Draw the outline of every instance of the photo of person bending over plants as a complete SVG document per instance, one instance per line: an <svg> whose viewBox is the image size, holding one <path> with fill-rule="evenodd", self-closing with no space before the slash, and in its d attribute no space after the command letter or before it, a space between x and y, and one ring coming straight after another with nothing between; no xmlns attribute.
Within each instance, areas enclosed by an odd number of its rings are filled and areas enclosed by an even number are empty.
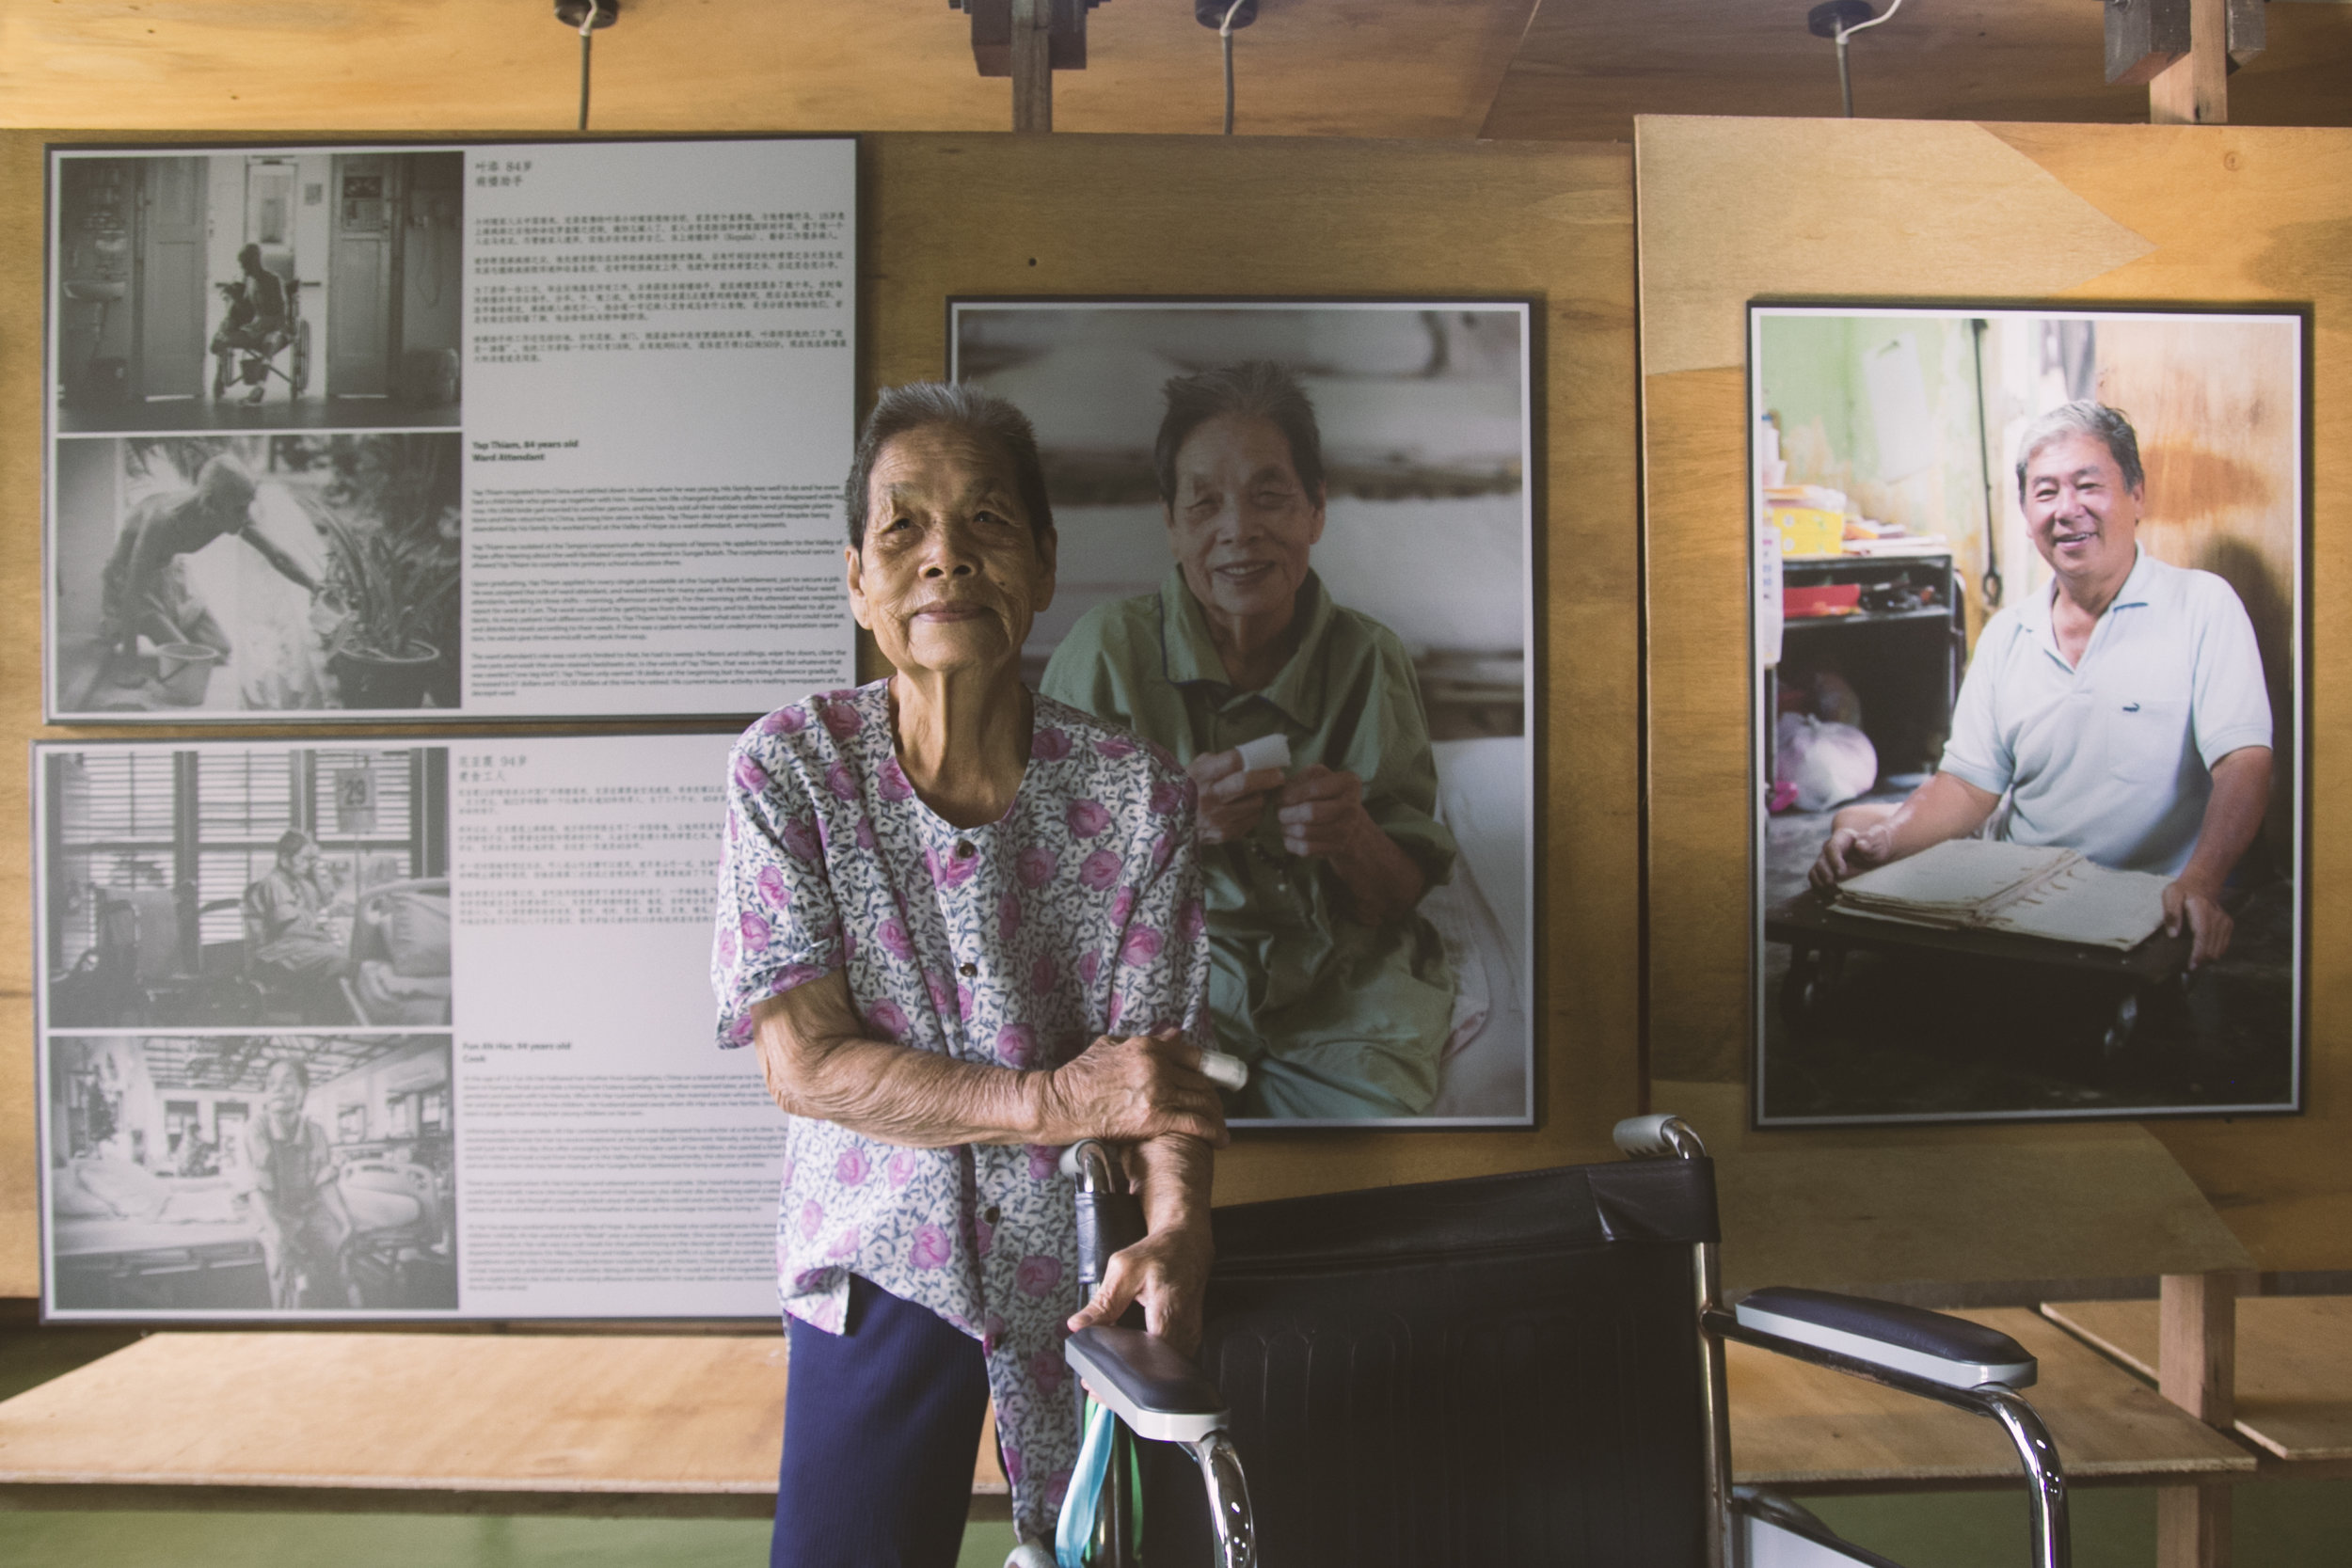
<svg viewBox="0 0 2352 1568"><path fill-rule="evenodd" d="M56 450L53 711L58 717L149 713L376 711L454 707L459 704L460 448L453 433L66 439Z"/></svg>

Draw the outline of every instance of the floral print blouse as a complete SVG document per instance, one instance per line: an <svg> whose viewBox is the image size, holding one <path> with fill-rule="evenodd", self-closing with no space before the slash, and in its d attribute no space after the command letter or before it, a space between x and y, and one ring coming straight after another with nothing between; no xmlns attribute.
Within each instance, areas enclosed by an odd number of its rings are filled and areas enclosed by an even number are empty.
<svg viewBox="0 0 2352 1568"><path fill-rule="evenodd" d="M1180 1029L1204 1046L1208 946L1192 832L1193 788L1170 756L1116 726L1042 696L1036 698L1029 764L1008 815L985 827L955 828L920 801L896 757L888 681L814 696L772 713L743 735L731 753L727 830L712 962L722 1046L747 1045L755 1004L837 970L876 1038L1017 1069L1058 1066L1101 1036ZM933 1312L982 1342L1017 1526L1025 1538L1048 1539L1079 1442L1077 1392L1061 1356L1064 1320L1078 1307L1073 1183L1057 1173L1057 1147L973 1145L930 1149L892 1146L816 1118L790 1118L776 1244L783 1310L828 1333L842 1331L851 1274Z"/></svg>

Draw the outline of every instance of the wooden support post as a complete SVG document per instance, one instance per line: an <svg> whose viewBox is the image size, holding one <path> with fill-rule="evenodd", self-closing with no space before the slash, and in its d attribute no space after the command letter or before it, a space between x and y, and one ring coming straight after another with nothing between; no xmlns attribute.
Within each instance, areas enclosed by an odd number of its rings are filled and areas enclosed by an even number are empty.
<svg viewBox="0 0 2352 1568"><path fill-rule="evenodd" d="M2149 81L2151 123L2170 124L2219 124L2228 122L2226 77L2229 67L2229 0L2190 0L2190 52Z"/></svg>
<svg viewBox="0 0 2352 1568"><path fill-rule="evenodd" d="M1011 0L1011 70L1014 132L1050 132L1052 128L1052 69L1051 52L1053 0Z"/></svg>
<svg viewBox="0 0 2352 1568"><path fill-rule="evenodd" d="M2162 1396L2206 1424L2227 1433L2233 1425L2236 1274L2230 1273L2163 1275L2159 1313L2158 1384ZM2169 1485L2158 1489L2158 1568L2229 1568L2231 1558L2231 1487L2224 1485Z"/></svg>

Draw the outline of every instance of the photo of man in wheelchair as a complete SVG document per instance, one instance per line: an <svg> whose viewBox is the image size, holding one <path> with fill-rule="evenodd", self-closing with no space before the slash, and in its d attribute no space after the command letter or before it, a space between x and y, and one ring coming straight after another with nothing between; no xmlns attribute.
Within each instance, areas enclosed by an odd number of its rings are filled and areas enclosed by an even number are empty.
<svg viewBox="0 0 2352 1568"><path fill-rule="evenodd" d="M439 749L350 751L323 749L108 747L47 759L47 1025L65 1028L446 1027L451 1021L450 905L446 836L446 752Z"/></svg>
<svg viewBox="0 0 2352 1568"><path fill-rule="evenodd" d="M300 279L295 276L291 247L248 243L238 251L239 277L215 285L228 309L209 345L217 365L210 388L215 400L226 399L234 385L248 388L243 401L255 406L265 401L267 378L276 373L287 383L290 397L300 398L308 388L310 372L310 328L299 316ZM293 351L286 365L276 361L289 347Z"/></svg>
<svg viewBox="0 0 2352 1568"><path fill-rule="evenodd" d="M56 431L59 434L456 428L462 397L464 168L455 150L353 151L274 148L207 152L61 151L56 163L56 222L51 257Z"/></svg>
<svg viewBox="0 0 2352 1568"><path fill-rule="evenodd" d="M447 1036L276 1037L84 1037L53 1038L48 1203L58 1306L124 1311L265 1313L454 1309L451 1049Z"/></svg>

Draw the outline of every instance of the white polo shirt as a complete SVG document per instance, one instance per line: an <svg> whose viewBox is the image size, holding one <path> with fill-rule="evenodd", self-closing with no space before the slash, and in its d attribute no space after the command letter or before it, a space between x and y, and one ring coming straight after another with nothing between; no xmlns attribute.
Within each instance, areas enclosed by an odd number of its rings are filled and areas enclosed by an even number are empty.
<svg viewBox="0 0 2352 1568"><path fill-rule="evenodd" d="M2214 574L2167 565L2140 548L2130 575L2096 626L2078 666L2070 668L2059 651L2052 623L2052 597L2058 585L1996 615L1982 630L1963 680L1941 768L1984 790L2011 797L2005 836L2018 843L2072 847L2099 864L2178 876L2194 851L2211 789L2210 767L2238 748L2271 745L2272 717L2253 627L2233 589Z"/></svg>

